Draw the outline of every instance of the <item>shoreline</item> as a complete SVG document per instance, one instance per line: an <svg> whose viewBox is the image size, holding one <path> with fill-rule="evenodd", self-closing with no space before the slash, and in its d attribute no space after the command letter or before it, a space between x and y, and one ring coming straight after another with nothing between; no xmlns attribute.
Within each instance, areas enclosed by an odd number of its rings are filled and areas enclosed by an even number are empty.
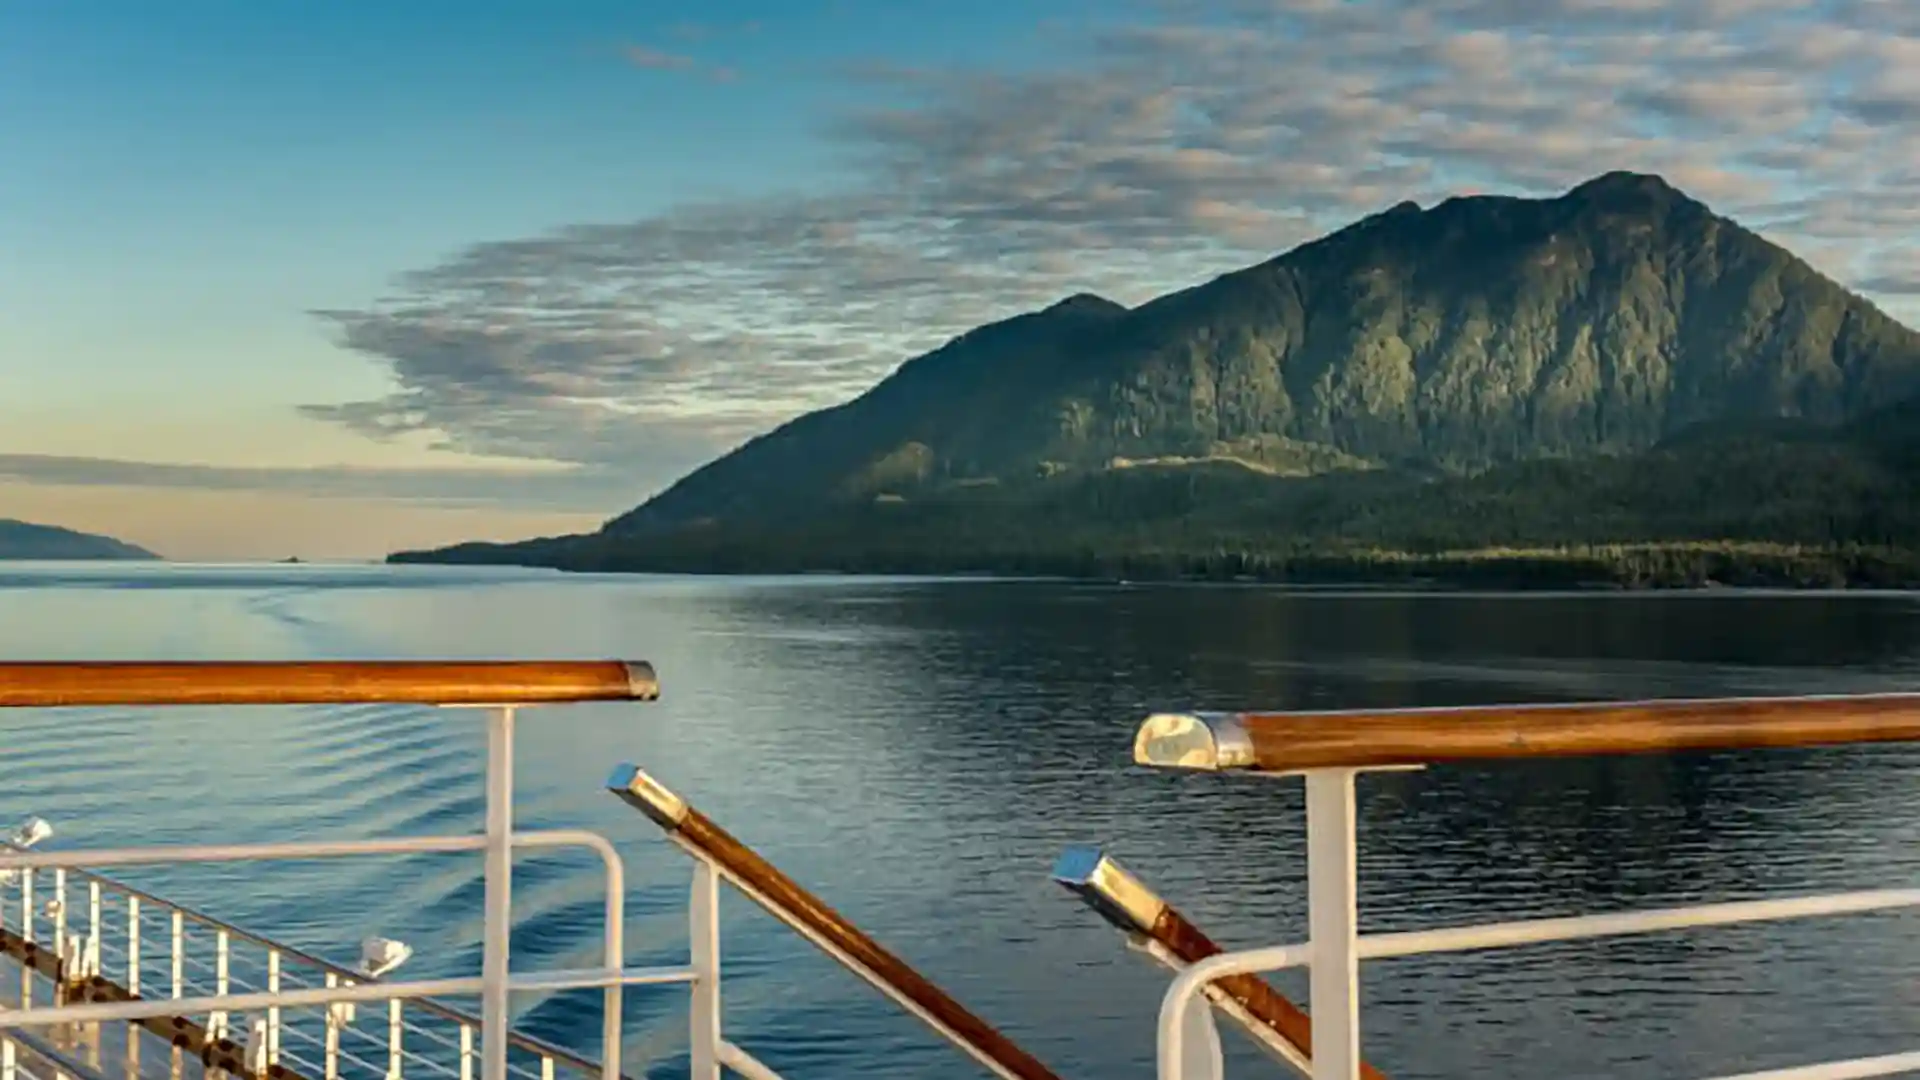
<svg viewBox="0 0 1920 1080"><path fill-rule="evenodd" d="M792 551L722 549L643 551L549 549L517 558L512 547L390 554L388 565L510 565L589 573L650 573L704 576L920 576L1042 579L1094 583L1218 583L1340 589L1373 588L1441 592L1463 589L1705 592L1748 589L1823 591L1920 588L1920 551L1860 545L1788 545L1728 540L1525 548L1486 548L1425 553L1378 550L1241 552L1140 551L1074 555L1030 552L979 552L947 559L928 552L869 550L830 556Z"/></svg>

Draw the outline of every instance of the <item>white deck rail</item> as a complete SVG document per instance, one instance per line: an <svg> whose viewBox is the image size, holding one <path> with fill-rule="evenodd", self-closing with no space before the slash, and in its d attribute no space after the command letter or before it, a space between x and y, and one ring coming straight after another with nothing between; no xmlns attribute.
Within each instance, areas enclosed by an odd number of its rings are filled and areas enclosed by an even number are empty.
<svg viewBox="0 0 1920 1080"><path fill-rule="evenodd" d="M368 840L54 850L31 846L46 830L0 852L0 939L22 972L18 1008L0 1008L0 1080L144 1080L140 1065L76 1060L47 1035L114 1020L201 1028L222 1055L207 1069L271 1080L402 1080L411 1071L477 1080L555 1080L558 1071L620 1080L623 987L687 985L692 1078L718 1080L723 1070L754 1080L779 1080L777 1072L725 1038L721 1027L718 887L730 884L1003 1080L1059 1080L1053 1073L639 768L622 765L607 784L694 858L688 963L635 969L624 966L625 866L606 838L583 830L513 830L513 742L519 707L580 701L651 700L658 692L651 667L631 663L289 663L285 664L0 664L0 708L401 702L482 710L488 731L484 832ZM1465 760L1920 740L1920 695L1665 702L1355 713L1172 714L1149 717L1135 740L1135 761L1159 768L1305 775L1310 938L1305 942L1226 953L1097 852L1066 859L1054 874L1179 972L1161 1004L1156 1069L1161 1080L1218 1080L1223 1070L1213 1019L1215 1007L1312 1080L1356 1080L1375 1073L1361 1062L1358 972L1363 960L1920 906L1920 889L1870 891L1367 935L1358 933L1355 780L1359 772ZM97 871L141 864L224 863L432 852L480 852L484 857L484 934L480 976L401 981L341 967L155 897ZM515 851L583 847L601 857L606 889L602 965L582 970L513 972L508 951ZM509 1030L509 994L599 987L604 1007L599 1064ZM1716 1080L1840 1080L1920 1070L1920 1051L1722 1077ZM1302 966L1310 968L1310 1015L1299 1011L1246 975ZM476 996L482 1008L475 1017L431 999ZM36 1001L37 978L55 984L50 1008ZM139 1053L130 1027L125 1053Z"/></svg>
<svg viewBox="0 0 1920 1080"><path fill-rule="evenodd" d="M198 1037L206 1046L207 1074L234 1073L266 1080L398 1080L423 1072L478 1080L556 1080L557 1072L622 1080L622 987L683 984L690 989L690 1063L693 1080L718 1080L723 1068L751 1080L781 1080L773 1069L722 1036L718 886L728 882L1004 1080L1059 1079L728 834L629 765L615 790L651 813L671 804L680 816L655 819L695 861L689 909L690 955L686 965L625 968L625 872L620 854L602 835L582 830L513 830L513 748L518 709L531 704L654 699L659 691L650 665L609 662L325 662L212 664L0 664L0 708L408 703L481 710L487 723L484 832L362 840L47 850L33 845L51 828L36 820L16 844L0 844L0 943L22 972L18 1008L0 1008L0 1080L143 1080L138 1032L128 1027L123 1062L69 1061L43 1035L116 1021L141 1023L177 1044ZM485 857L481 975L401 981L345 968L147 893L97 871L126 865L221 863L477 851ZM516 850L585 847L602 859L606 889L602 964L590 969L514 973L510 965L512 859ZM593 987L604 992L600 1063L510 1030L508 995ZM474 996L482 1001L477 1018L432 999ZM35 1000L40 979L52 985L48 996L83 998L44 1006ZM177 1051L158 1075L184 1080Z"/></svg>
<svg viewBox="0 0 1920 1080"><path fill-rule="evenodd" d="M1435 762L1920 740L1920 695L1864 695L1855 697L1696 700L1373 712L1159 714L1147 719L1137 734L1133 755L1137 763L1161 768L1305 777L1308 941L1216 954L1185 966L1169 987L1158 1018L1157 1064L1159 1080L1217 1080L1224 1072L1204 992L1222 978L1305 966L1310 976L1311 1057L1304 1070L1311 1080L1357 1080L1361 1077L1359 979L1360 961L1778 920L1884 911L1920 906L1920 889L1863 891L1365 935L1358 933L1355 775L1363 771L1416 768ZM1905 1052L1718 1077L1713 1080L1847 1080L1920 1070L1920 1051Z"/></svg>
<svg viewBox="0 0 1920 1080"><path fill-rule="evenodd" d="M437 835L366 841L171 846L74 851L0 851L0 871L20 881L21 933L34 945L40 917L34 877L44 870L54 879L49 947L80 966L69 974L105 974L103 902L113 890L123 894L124 988L135 1000L30 1007L0 1011L0 1035L21 1029L169 1017L205 1017L210 1035L223 1035L231 1013L258 1009L265 1015L264 1045L255 1047L268 1067L285 1052L286 1010L322 1006L329 1020L322 1051L324 1080L335 1080L342 1057L337 1038L352 1003L388 1003L390 1043L383 1073L398 1080L407 1025L401 1003L440 996L480 996L478 1025L456 1021L461 1080L467 1077L471 1027L478 1026L480 1080L509 1080L510 992L598 987L604 991L601 1080L620 1080L622 986L695 981L694 967L626 969L624 965L624 869L618 853L603 836L576 830L519 833L513 831L513 747L517 712L521 706L601 700L653 700L659 693L654 671L644 663L592 662L446 663L435 662L0 664L0 707L259 705L397 702L480 709L486 718L485 829L481 835ZM188 996L184 908L170 914L171 997L144 996L141 896L95 875L85 875L89 893L85 939L68 931L67 875L103 868L147 864L209 863L478 850L484 857L483 969L479 977L349 984L334 971L320 986L284 986L286 949L269 949L265 987L234 993L230 929L216 929L212 993ZM606 871L606 920L601 968L514 975L509 967L512 859L515 848L583 846L600 855ZM542 1055L542 1080L548 1080L561 1055Z"/></svg>
<svg viewBox="0 0 1920 1080"><path fill-rule="evenodd" d="M38 858L57 860L52 869L27 867L0 886L0 929L58 957L69 981L98 975L152 1002L148 1015L192 1018L214 1039L228 1038L250 1048L257 1042L259 1073L283 1062L298 1076L338 1080L344 1074L398 1077L410 1071L474 1080L481 1019L433 1000L382 996L386 1009L363 1011L348 1005L298 1007L294 996L386 982L283 944L86 868L91 866L216 861L239 853L232 847L199 846L76 852L42 851ZM600 855L607 875L607 966L618 967L623 931L624 872L618 853L593 833L557 830L515 834L515 850L581 846ZM481 850L484 837L423 837L361 844L252 845L250 858L301 858L317 855ZM517 1080L553 1080L560 1071L583 1078L603 1074L603 1067L564 1049L513 1031L509 1036L509 1074ZM207 999L256 999L273 997L255 1026L229 1008L200 1012L189 1006ZM20 1020L57 1022L34 998L43 980L23 965L18 1005L38 1015ZM653 970L662 982L685 981L684 968L628 971L622 985L633 985ZM134 1019L131 1005L120 1005L119 1019Z"/></svg>

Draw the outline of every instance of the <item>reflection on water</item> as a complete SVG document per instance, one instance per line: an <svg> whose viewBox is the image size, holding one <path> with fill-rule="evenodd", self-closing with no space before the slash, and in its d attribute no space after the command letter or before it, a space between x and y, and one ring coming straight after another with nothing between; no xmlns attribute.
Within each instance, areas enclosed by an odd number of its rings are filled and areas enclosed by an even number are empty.
<svg viewBox="0 0 1920 1080"><path fill-rule="evenodd" d="M1145 773L1127 763L1132 725L1152 709L1453 704L1481 701L1884 690L1912 686L1920 642L1920 606L1910 597L1337 594L1245 588L959 582L601 578L438 569L71 567L0 573L0 655L9 658L642 657L658 664L663 702L528 713L519 751L522 823L602 828L630 858L632 962L672 962L684 954L684 860L599 786L614 762L637 760L1072 1078L1150 1076L1153 1017L1166 980L1045 879L1051 860L1067 843L1099 841L1231 945L1296 939L1305 927L1299 783ZM1362 919L1371 930L1912 881L1919 864L1920 750L1873 748L1430 770L1362 779ZM1366 1053L1395 1077L1680 1077L1907 1048L1920 921L1885 915L1372 964L1365 971ZM478 829L480 734L476 718L408 707L41 714L0 715L9 766L0 815L45 814L76 844ZM477 858L425 857L144 874L184 900L340 959L373 932L411 940L418 974L477 970L480 883ZM734 1037L792 1077L972 1077L973 1067L735 897L725 905L726 1019ZM526 861L517 882L516 966L591 964L600 925L592 862L561 856ZM629 1068L652 1075L684 1074L684 992L631 992ZM534 1031L587 1048L599 1024L592 996L519 1003Z"/></svg>

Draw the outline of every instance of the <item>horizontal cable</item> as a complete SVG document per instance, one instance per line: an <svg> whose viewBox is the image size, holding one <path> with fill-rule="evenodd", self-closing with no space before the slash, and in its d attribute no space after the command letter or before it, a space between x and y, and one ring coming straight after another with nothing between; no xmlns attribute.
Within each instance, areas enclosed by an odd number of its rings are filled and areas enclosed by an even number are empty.
<svg viewBox="0 0 1920 1080"><path fill-rule="evenodd" d="M1374 959L1544 943L1821 916L1853 914L1920 906L1920 889L1865 891L1557 918L1505 922L1431 930L1368 935L1358 938L1357 947L1360 958Z"/></svg>

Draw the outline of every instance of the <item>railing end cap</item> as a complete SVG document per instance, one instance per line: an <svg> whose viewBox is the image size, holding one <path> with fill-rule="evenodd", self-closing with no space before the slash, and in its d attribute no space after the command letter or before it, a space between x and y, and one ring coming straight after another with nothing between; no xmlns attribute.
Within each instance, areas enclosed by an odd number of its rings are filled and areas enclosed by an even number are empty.
<svg viewBox="0 0 1920 1080"><path fill-rule="evenodd" d="M1055 882L1076 895L1110 922L1128 932L1143 933L1150 932L1165 910L1165 901L1096 845L1077 845L1066 848L1057 859L1050 875Z"/></svg>
<svg viewBox="0 0 1920 1080"><path fill-rule="evenodd" d="M1211 771L1252 768L1255 763L1254 748L1245 728L1235 713L1160 713L1149 716L1141 725L1136 735L1133 751L1135 763L1149 767Z"/></svg>
<svg viewBox="0 0 1920 1080"><path fill-rule="evenodd" d="M687 803L635 764L623 763L613 769L606 783L607 789L667 829L675 829L684 821L689 811Z"/></svg>
<svg viewBox="0 0 1920 1080"><path fill-rule="evenodd" d="M646 661L627 661L622 664L626 672L628 687L628 696L633 700L649 702L657 700L661 694L656 671L653 665Z"/></svg>
<svg viewBox="0 0 1920 1080"><path fill-rule="evenodd" d="M1050 873L1051 879L1060 884L1070 887L1084 886L1092 880L1102 864L1108 861L1104 851L1096 845L1074 845L1068 847L1058 856Z"/></svg>

